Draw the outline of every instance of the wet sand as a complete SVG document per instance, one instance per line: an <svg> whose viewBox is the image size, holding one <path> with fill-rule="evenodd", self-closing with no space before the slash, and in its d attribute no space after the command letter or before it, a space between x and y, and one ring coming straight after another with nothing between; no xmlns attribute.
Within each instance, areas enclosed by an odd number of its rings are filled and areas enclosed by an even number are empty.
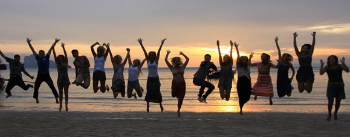
<svg viewBox="0 0 350 137"><path fill-rule="evenodd" d="M348 136L350 133L350 113L338 113L338 121L331 120L330 123L326 121L326 114L316 113L294 113L272 112L247 112L242 116L237 113L200 113L186 112L182 113L182 117L178 118L175 112L153 112L149 113L143 112L68 112L46 111L12 111L2 110L0 113L0 130L1 136L335 136Z"/></svg>

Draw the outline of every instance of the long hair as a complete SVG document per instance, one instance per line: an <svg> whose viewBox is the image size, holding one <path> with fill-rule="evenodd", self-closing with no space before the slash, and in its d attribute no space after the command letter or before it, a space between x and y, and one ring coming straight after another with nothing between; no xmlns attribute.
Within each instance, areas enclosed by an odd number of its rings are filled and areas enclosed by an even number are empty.
<svg viewBox="0 0 350 137"><path fill-rule="evenodd" d="M329 59L332 57L336 58L335 59L335 64L333 65L338 65L338 57L335 55L330 55L327 59L327 65L328 67L331 66L329 62Z"/></svg>
<svg viewBox="0 0 350 137"><path fill-rule="evenodd" d="M263 53L261 54L266 56L266 58L262 59L262 63L263 65L267 65L271 62L270 57L271 56L265 53Z"/></svg>
<svg viewBox="0 0 350 137"><path fill-rule="evenodd" d="M301 49L306 46L308 49L307 55L309 53L312 46L311 44L304 44L301 48Z"/></svg>
<svg viewBox="0 0 350 137"><path fill-rule="evenodd" d="M121 63L122 60L122 57L120 55L116 55L113 57L115 61L116 64L119 59Z"/></svg>
<svg viewBox="0 0 350 137"><path fill-rule="evenodd" d="M242 68L246 69L248 68L248 64L249 60L247 56L240 56L242 57L238 58L237 63L237 67L244 67ZM242 61L243 58L246 58L247 59L247 63L244 64Z"/></svg>
<svg viewBox="0 0 350 137"><path fill-rule="evenodd" d="M171 59L171 63L174 67L176 65L175 62L176 59L179 59L180 65L180 66L183 65L182 59L179 57L174 57Z"/></svg>
<svg viewBox="0 0 350 137"><path fill-rule="evenodd" d="M232 65L232 59L229 55L225 54L222 59L223 61L223 65ZM229 58L228 63L226 62L224 62L224 58L226 57Z"/></svg>

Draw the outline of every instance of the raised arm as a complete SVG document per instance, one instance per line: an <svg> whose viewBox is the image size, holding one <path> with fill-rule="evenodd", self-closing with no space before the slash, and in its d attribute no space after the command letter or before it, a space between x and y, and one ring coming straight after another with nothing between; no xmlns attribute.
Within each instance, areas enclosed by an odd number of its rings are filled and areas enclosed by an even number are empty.
<svg viewBox="0 0 350 137"><path fill-rule="evenodd" d="M53 53L55 62L57 63L57 55L54 47L53 49Z"/></svg>
<svg viewBox="0 0 350 137"><path fill-rule="evenodd" d="M61 40L56 38L55 41L50 48L47 53L48 56L50 56L51 52L59 41Z"/></svg>
<svg viewBox="0 0 350 137"><path fill-rule="evenodd" d="M144 65L145 61L147 61L146 57L144 60L142 60L139 66L139 72L141 70L143 65Z"/></svg>
<svg viewBox="0 0 350 137"><path fill-rule="evenodd" d="M238 47L240 45L238 43L234 42L234 44L237 54L237 60L240 59L240 55Z"/></svg>
<svg viewBox="0 0 350 137"><path fill-rule="evenodd" d="M217 41L217 45L219 57L219 62L221 66L222 63L222 58L220 48L220 43L218 39Z"/></svg>
<svg viewBox="0 0 350 137"><path fill-rule="evenodd" d="M296 31L294 34L293 32L294 42L294 47L296 55L299 56L300 53L298 47L297 48L297 43L296 39L298 35Z"/></svg>
<svg viewBox="0 0 350 137"><path fill-rule="evenodd" d="M112 52L111 52L109 43L108 42L106 46L107 48L107 53L108 51L110 56L111 62L113 65L115 62Z"/></svg>
<svg viewBox="0 0 350 137"><path fill-rule="evenodd" d="M144 53L146 59L148 59L148 55L146 49L145 49L143 44L143 40L144 39L140 38L136 40L139 42L139 43Z"/></svg>
<svg viewBox="0 0 350 137"><path fill-rule="evenodd" d="M30 48L31 49L34 56L37 56L37 54L33 47L31 43L31 39L27 38L27 42Z"/></svg>
<svg viewBox="0 0 350 137"><path fill-rule="evenodd" d="M276 36L275 41L278 52L278 64L282 63L282 59L281 52L278 42L279 38L277 37Z"/></svg>
<svg viewBox="0 0 350 137"><path fill-rule="evenodd" d="M161 50L164 43L167 38L165 38L161 40L161 44L158 50L156 61L158 63L160 56Z"/></svg>
<svg viewBox="0 0 350 137"><path fill-rule="evenodd" d="M315 44L316 40L316 32L314 32L311 34L313 37L312 46L310 50L309 55L312 56L314 51Z"/></svg>
<svg viewBox="0 0 350 137"><path fill-rule="evenodd" d="M66 63L68 63L68 59L66 49L65 48L65 44L63 43L61 43L62 48L64 52L65 60Z"/></svg>
<svg viewBox="0 0 350 137"><path fill-rule="evenodd" d="M129 57L130 59L130 49L129 48L125 49L127 50L127 54L122 64L123 64L124 67L125 65L128 60Z"/></svg>
<svg viewBox="0 0 350 137"><path fill-rule="evenodd" d="M106 51L104 55L104 59L106 60L108 56L109 52L110 49L106 46L108 45L109 47L109 43L105 44L104 42L103 46L105 46L107 50Z"/></svg>
<svg viewBox="0 0 350 137"><path fill-rule="evenodd" d="M324 74L326 69L327 69L327 65L325 68L324 65L325 63L324 62L321 58L320 60L320 65L321 65L319 73L321 74L319 75L323 75Z"/></svg>
<svg viewBox="0 0 350 137"><path fill-rule="evenodd" d="M168 61L168 57L171 51L169 50L167 50L167 55L166 53L165 61L169 69L172 70L172 66L170 62Z"/></svg>
<svg viewBox="0 0 350 137"><path fill-rule="evenodd" d="M233 60L232 56L233 44L233 43L230 39L230 47L231 45L230 53L230 57L231 61ZM231 62L231 63L232 63L233 62Z"/></svg>
<svg viewBox="0 0 350 137"><path fill-rule="evenodd" d="M345 63L345 57L342 57L341 61L340 59L341 64L342 65L340 65L343 70L348 73L349 73L349 69L347 65Z"/></svg>
<svg viewBox="0 0 350 137"><path fill-rule="evenodd" d="M186 60L182 66L183 69L185 69L189 61L189 57L182 52L180 52L180 55L184 56Z"/></svg>
<svg viewBox="0 0 350 137"><path fill-rule="evenodd" d="M4 55L2 51L0 49L0 55L6 60L8 57Z"/></svg>
<svg viewBox="0 0 350 137"><path fill-rule="evenodd" d="M127 53L129 54L128 59L129 69L132 65L131 58L130 51Z"/></svg>
<svg viewBox="0 0 350 137"><path fill-rule="evenodd" d="M251 61L253 57L254 53L252 52L249 57L249 58L248 62L249 66L257 66L257 63L251 63Z"/></svg>
<svg viewBox="0 0 350 137"><path fill-rule="evenodd" d="M99 42L95 42L95 43L91 45L91 51L94 58L95 58L96 54L95 49L94 51L94 47L97 45L100 45Z"/></svg>

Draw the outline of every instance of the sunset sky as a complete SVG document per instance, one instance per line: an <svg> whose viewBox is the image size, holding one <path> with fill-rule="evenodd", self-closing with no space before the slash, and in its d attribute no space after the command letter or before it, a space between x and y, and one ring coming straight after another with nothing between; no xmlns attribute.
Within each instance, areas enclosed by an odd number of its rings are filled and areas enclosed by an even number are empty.
<svg viewBox="0 0 350 137"><path fill-rule="evenodd" d="M328 55L333 54L347 57L350 64L349 48L350 42L350 0L344 0L250 0L246 1L220 0L130 0L64 0L57 1L37 0L24 1L20 0L0 0L0 49L7 55L12 57L14 53L28 56L31 52L25 40L28 37L32 39L32 43L36 50L43 49L47 51L55 38L60 38L65 43L70 56L70 50L78 49L81 55L86 55L91 58L90 45L97 41L101 43L107 42L111 44L111 48L114 55L119 54L125 57L127 47L131 48L131 55L132 59L145 57L136 39L140 37L144 39L144 44L147 51L158 50L161 39L168 38L163 47L161 54L160 68L165 66L164 58L167 50L172 50L171 56L179 56L178 52L182 51L190 57L189 67L197 67L206 53L211 54L213 62L218 63L216 40L220 40L224 54L229 52L229 40L237 41L240 45L240 51L244 54L255 53L254 61L259 61L261 52L271 53L273 62L277 54L274 37L279 35L282 52L287 52L295 56L293 45L293 32L299 32L298 43L299 49L303 43L312 43L311 32L317 31L317 39L313 63L318 64L320 58L326 59ZM57 45L57 51L62 54L61 45ZM106 66L111 67L109 57ZM292 63L297 64L297 59ZM70 64L74 60L70 59ZM93 64L93 60L89 61Z"/></svg>

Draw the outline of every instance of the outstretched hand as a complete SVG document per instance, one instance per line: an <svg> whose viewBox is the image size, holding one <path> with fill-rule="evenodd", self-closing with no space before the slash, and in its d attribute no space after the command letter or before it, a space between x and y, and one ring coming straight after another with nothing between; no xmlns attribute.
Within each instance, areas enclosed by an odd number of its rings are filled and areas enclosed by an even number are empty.
<svg viewBox="0 0 350 137"><path fill-rule="evenodd" d="M315 37L316 36L316 32L311 33L312 36Z"/></svg>
<svg viewBox="0 0 350 137"><path fill-rule="evenodd" d="M234 45L237 49L239 45L239 43L235 42L234 42Z"/></svg>
<svg viewBox="0 0 350 137"><path fill-rule="evenodd" d="M345 57L342 57L342 59L340 59L340 62L343 64L345 64Z"/></svg>
<svg viewBox="0 0 350 137"><path fill-rule="evenodd" d="M168 50L166 51L168 55L171 51L169 50Z"/></svg>
<svg viewBox="0 0 350 137"><path fill-rule="evenodd" d="M55 38L55 43L58 43L60 40L61 39Z"/></svg>
<svg viewBox="0 0 350 137"><path fill-rule="evenodd" d="M129 54L130 50L129 47L128 49L127 47L126 50Z"/></svg>
<svg viewBox="0 0 350 137"><path fill-rule="evenodd" d="M65 43L62 42L61 45L63 49L65 47Z"/></svg>
<svg viewBox="0 0 350 137"><path fill-rule="evenodd" d="M219 40L217 40L217 41L217 45L219 48L220 44Z"/></svg>
<svg viewBox="0 0 350 137"><path fill-rule="evenodd" d="M185 55L184 54L181 50L179 54L181 55Z"/></svg>
<svg viewBox="0 0 350 137"><path fill-rule="evenodd" d="M276 35L275 40L276 44L277 43L279 39Z"/></svg>
<svg viewBox="0 0 350 137"><path fill-rule="evenodd" d="M233 45L233 43L231 39L230 42L231 48Z"/></svg>
<svg viewBox="0 0 350 137"><path fill-rule="evenodd" d="M141 45L143 41L143 39L142 38L138 38L137 40Z"/></svg>
<svg viewBox="0 0 350 137"><path fill-rule="evenodd" d="M165 44L163 43L168 39L166 38L165 38L161 40L161 44Z"/></svg>
<svg viewBox="0 0 350 137"><path fill-rule="evenodd" d="M27 38L27 43L30 44L31 43L31 39Z"/></svg>
<svg viewBox="0 0 350 137"><path fill-rule="evenodd" d="M296 31L295 33L293 33L294 38L296 38L298 35Z"/></svg>
<svg viewBox="0 0 350 137"><path fill-rule="evenodd" d="M321 67L323 67L325 63L324 62L321 58L320 61Z"/></svg>
<svg viewBox="0 0 350 137"><path fill-rule="evenodd" d="M252 51L249 57L252 58L254 54Z"/></svg>

